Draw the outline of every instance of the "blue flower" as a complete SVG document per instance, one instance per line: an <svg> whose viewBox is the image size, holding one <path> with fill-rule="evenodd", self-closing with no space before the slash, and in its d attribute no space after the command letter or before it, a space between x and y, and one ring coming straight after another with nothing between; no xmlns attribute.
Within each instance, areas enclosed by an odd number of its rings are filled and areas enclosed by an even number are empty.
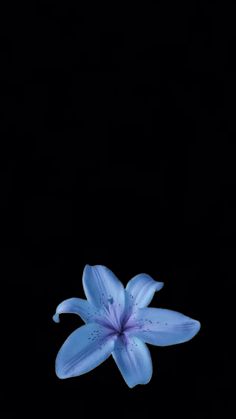
<svg viewBox="0 0 236 419"><path fill-rule="evenodd" d="M147 307L151 301L155 292L160 290L163 286L163 282L156 282L148 274L139 274L130 280L124 290L123 285L111 271L104 266L93 266L86 265L82 277L84 290L87 300L78 298L68 299L59 304L53 317L55 322L59 322L59 315L63 313L75 313L81 317L85 324L77 329L69 336L60 349L56 359L56 373L59 378L63 379L81 375L92 370L112 355L127 385L132 388L138 384L146 384L150 381L152 374L152 360L146 343L159 346L166 346L186 342L195 336L200 328L200 322L192 319L180 313L170 310Z"/></svg>

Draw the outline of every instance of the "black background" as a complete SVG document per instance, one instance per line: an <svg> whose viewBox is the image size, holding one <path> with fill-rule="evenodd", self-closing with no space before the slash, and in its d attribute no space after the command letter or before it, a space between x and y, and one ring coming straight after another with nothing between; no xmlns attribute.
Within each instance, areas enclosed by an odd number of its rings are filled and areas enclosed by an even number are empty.
<svg viewBox="0 0 236 419"><path fill-rule="evenodd" d="M117 3L113 8L92 5L86 10L79 5L61 5L56 2L42 2L36 5L20 5L1 12L1 202L1 340L2 358L0 410L3 418L52 416L57 417L112 416L205 418L231 415L233 379L232 325L235 275L235 156L233 144L235 139L235 70L233 65L235 46L234 16L231 10L209 1L195 2L188 4L161 2L156 5L134 6L131 11ZM58 303L69 297L83 297L81 278L85 263L106 265L125 283L137 273L146 272L166 284L154 298L153 305L177 310L201 321L201 331L193 340L185 344L166 348L150 347L155 371L149 385L128 389L111 358L86 376L61 381L54 374L54 361L58 350L68 335L83 322L74 315L65 315L58 326L51 318Z"/></svg>

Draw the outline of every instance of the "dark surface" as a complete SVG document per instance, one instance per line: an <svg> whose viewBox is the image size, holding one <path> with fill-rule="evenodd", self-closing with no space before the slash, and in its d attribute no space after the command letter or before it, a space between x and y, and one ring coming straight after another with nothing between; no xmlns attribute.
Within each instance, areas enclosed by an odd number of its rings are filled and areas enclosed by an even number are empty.
<svg viewBox="0 0 236 419"><path fill-rule="evenodd" d="M186 6L165 4L130 11L105 9L82 10L78 7L60 6L46 3L2 12L1 59L1 199L1 341L2 357L0 414L3 418L52 416L60 418L96 415L107 418L115 414L151 417L207 418L217 416L230 417L233 397L233 379L231 374L233 361L232 341L235 270L235 155L233 145L235 138L235 77L232 56L235 49L233 13L207 1ZM52 322L52 316L58 303L69 297L83 297L81 278L85 263L107 265L125 284L135 273L146 272L165 283L163 290L154 297L153 305L177 310L201 321L201 332L189 343L166 348L150 347L155 370L150 384L128 389L111 358L87 375L68 380L58 380L54 372L54 360L63 341L82 322L74 315L65 315L59 325Z"/></svg>

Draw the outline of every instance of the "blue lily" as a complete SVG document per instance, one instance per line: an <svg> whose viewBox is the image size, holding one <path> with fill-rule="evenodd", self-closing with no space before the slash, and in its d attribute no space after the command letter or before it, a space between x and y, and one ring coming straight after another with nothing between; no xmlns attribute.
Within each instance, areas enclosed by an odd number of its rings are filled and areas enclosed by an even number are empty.
<svg viewBox="0 0 236 419"><path fill-rule="evenodd" d="M155 292L160 290L164 284L153 280L148 274L140 274L131 279L125 288L115 275L107 268L101 265L93 266L85 265L82 281L87 300L78 298L68 299L59 304L53 317L55 322L59 322L59 315L63 313L75 313L81 317L85 324L74 331L66 340L59 351L56 360L56 373L59 378L64 379L81 375L90 371L106 360L111 355L112 355L127 385L131 388L139 384L146 384L150 381L152 374L152 362L149 350L146 343L159 346L167 346L186 342L195 336L200 328L200 322L175 311L170 310L147 307L151 301Z"/></svg>

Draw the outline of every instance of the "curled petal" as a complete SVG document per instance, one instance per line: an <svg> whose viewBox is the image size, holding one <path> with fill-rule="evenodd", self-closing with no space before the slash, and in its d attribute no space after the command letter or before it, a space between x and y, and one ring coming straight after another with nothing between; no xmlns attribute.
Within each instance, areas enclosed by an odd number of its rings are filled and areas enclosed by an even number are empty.
<svg viewBox="0 0 236 419"><path fill-rule="evenodd" d="M129 300L135 305L138 307L145 307L149 305L153 297L155 292L160 290L164 284L163 282L158 282L152 279L149 275L145 274L139 274L132 278L128 283L126 287L126 290L129 296Z"/></svg>
<svg viewBox="0 0 236 419"><path fill-rule="evenodd" d="M59 378L64 379L71 377L78 376L88 372L96 367L108 358L114 348L114 343L115 337L104 327L95 323L90 323L75 330L66 340L59 351L56 360L56 373Z"/></svg>
<svg viewBox="0 0 236 419"><path fill-rule="evenodd" d="M86 300L78 298L71 298L65 300L61 303L59 304L53 317L53 320L58 323L60 320L59 316L63 313L72 313L76 314L80 316L84 322L92 322L97 314L98 314L96 309Z"/></svg>
<svg viewBox="0 0 236 419"><path fill-rule="evenodd" d="M123 377L130 389L138 384L146 384L150 381L152 374L152 362L151 358L150 353L146 345L140 340L135 337L120 336L117 340L115 344L115 348L112 355Z"/></svg>
<svg viewBox="0 0 236 419"><path fill-rule="evenodd" d="M175 311L165 309L149 308L142 308L137 311L135 315L136 321L136 329L134 328L130 332L147 343L159 346L165 346L177 344L185 342L193 338L198 332L200 328L200 322Z"/></svg>
<svg viewBox="0 0 236 419"><path fill-rule="evenodd" d="M104 266L99 265L93 266L86 265L84 269L83 276L83 285L85 294L89 302L93 304L96 308L107 307L115 302L119 307L120 312L122 312L124 308L125 300L124 289L123 285L113 273L113 272Z"/></svg>

